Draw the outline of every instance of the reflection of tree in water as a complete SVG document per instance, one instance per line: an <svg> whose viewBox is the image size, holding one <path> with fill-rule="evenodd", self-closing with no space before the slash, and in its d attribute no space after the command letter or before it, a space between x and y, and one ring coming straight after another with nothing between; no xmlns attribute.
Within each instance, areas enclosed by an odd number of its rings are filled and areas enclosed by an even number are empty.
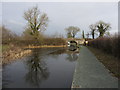
<svg viewBox="0 0 120 90"><path fill-rule="evenodd" d="M76 61L78 57L78 54L74 52L70 53L68 53L66 59L67 60L72 61Z"/></svg>
<svg viewBox="0 0 120 90"><path fill-rule="evenodd" d="M54 58L58 58L58 56L64 53L66 53L66 49L64 48L60 49L59 49L48 54L49 55L53 57Z"/></svg>
<svg viewBox="0 0 120 90"><path fill-rule="evenodd" d="M79 53L80 49L81 48L77 48L76 46L70 46L69 48L68 46L67 55L66 59L70 61L76 61L78 58Z"/></svg>
<svg viewBox="0 0 120 90"><path fill-rule="evenodd" d="M66 52L66 49L64 48L62 49L60 49L50 53L48 54L52 55L50 54L54 55L57 55L62 54Z"/></svg>
<svg viewBox="0 0 120 90"><path fill-rule="evenodd" d="M76 50L72 51L68 49L70 48L66 49L65 48L63 49L57 50L48 54L48 55L52 55L53 58L57 58L59 54L60 55L66 53L67 55L66 60L72 61L76 61L78 57L79 49L80 48L76 48Z"/></svg>
<svg viewBox="0 0 120 90"><path fill-rule="evenodd" d="M34 52L30 59L31 60L27 60L27 65L29 69L29 71L26 75L26 81L35 86L39 87L40 82L43 80L47 79L49 75L49 72L48 71L45 63L41 58L38 52Z"/></svg>

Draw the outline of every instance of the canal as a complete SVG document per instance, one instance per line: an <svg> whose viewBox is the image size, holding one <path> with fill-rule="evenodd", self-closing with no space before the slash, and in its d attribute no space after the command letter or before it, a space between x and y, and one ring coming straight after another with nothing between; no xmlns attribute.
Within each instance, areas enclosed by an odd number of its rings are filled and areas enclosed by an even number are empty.
<svg viewBox="0 0 120 90"><path fill-rule="evenodd" d="M14 62L8 64L3 66L3 74L2 87L5 88L71 88L73 77L75 66L75 64L79 54L79 50L73 51L71 51L65 48L41 48L39 49L33 49L33 53L28 56L22 58L14 61Z"/></svg>

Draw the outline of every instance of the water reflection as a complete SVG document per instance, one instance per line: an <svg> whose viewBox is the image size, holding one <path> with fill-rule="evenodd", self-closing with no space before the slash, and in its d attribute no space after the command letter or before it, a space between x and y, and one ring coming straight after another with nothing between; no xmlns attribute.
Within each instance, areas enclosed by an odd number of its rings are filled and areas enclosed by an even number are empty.
<svg viewBox="0 0 120 90"><path fill-rule="evenodd" d="M74 61L77 60L78 56L78 54L79 50L71 51L69 49L65 48L42 48L40 49L34 50L34 53L33 51L32 55L25 57L17 61L17 60L11 64L4 67L4 74L3 87L6 88L32 88L49 88L54 87L58 88L63 87L70 88L71 86L75 63ZM9 75L6 77L4 76ZM9 80L11 81L6 81ZM64 72L64 76L63 74Z"/></svg>
<svg viewBox="0 0 120 90"><path fill-rule="evenodd" d="M42 81L48 78L49 76L49 74L47 66L45 62L44 63L44 59L43 61L40 54L39 56L39 53L35 51L34 52L31 58L29 58L31 59L26 61L28 69L28 72L25 77L27 82L28 82L33 85L37 87L39 87L39 86L41 82Z"/></svg>
<svg viewBox="0 0 120 90"><path fill-rule="evenodd" d="M76 53L71 53L67 54L66 60L72 61L76 61L78 58L78 54Z"/></svg>
<svg viewBox="0 0 120 90"><path fill-rule="evenodd" d="M48 54L49 55L56 55L56 56L60 55L64 53L66 53L66 48L62 48L64 49L59 49Z"/></svg>
<svg viewBox="0 0 120 90"><path fill-rule="evenodd" d="M8 87L6 86L10 84L8 83L14 83L9 79L11 78L10 75L5 74L5 72L3 72L1 73L5 75L3 76L2 74L2 88ZM8 77L9 77L9 78L8 79Z"/></svg>
<svg viewBox="0 0 120 90"><path fill-rule="evenodd" d="M74 46L69 46L71 47L60 49L61 50L57 50L48 54L48 55L52 55L52 57L57 59L58 55L65 54L63 53L67 54L66 59L67 60L72 61L76 61L78 59L79 51L80 49Z"/></svg>
<svg viewBox="0 0 120 90"><path fill-rule="evenodd" d="M78 58L79 53L80 49L81 48L77 48L77 46L72 46L72 45L68 47L66 60L72 61L76 61Z"/></svg>
<svg viewBox="0 0 120 90"><path fill-rule="evenodd" d="M77 49L77 45L71 45L67 48L71 51L76 51Z"/></svg>

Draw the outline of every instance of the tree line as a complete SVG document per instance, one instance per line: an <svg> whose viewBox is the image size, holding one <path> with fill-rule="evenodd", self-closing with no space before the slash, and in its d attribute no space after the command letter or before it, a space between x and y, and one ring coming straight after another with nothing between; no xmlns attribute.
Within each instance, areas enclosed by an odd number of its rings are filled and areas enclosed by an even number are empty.
<svg viewBox="0 0 120 90"><path fill-rule="evenodd" d="M109 33L108 30L111 28L110 24L109 23L106 23L102 21L98 21L97 23L89 25L89 28L90 28L90 32L87 33L87 34L85 35L85 31L84 30L82 31L82 38L86 39L85 38L89 38L90 35L92 35L92 39L95 39L95 35L99 35L98 37L103 37L106 34L109 35ZM67 34L67 38L75 38L76 34L80 31L80 28L75 26L69 26L68 28L65 28L65 30ZM86 37L85 37L86 36Z"/></svg>

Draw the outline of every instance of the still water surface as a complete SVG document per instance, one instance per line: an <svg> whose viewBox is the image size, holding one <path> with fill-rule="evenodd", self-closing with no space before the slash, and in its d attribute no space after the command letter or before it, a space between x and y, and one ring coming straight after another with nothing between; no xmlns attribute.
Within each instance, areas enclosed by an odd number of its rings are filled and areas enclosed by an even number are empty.
<svg viewBox="0 0 120 90"><path fill-rule="evenodd" d="M40 49L33 49L33 53L30 55L17 60L11 63L4 66L3 69L3 88L70 88L72 83L73 75L75 67L75 61L77 60L79 53L75 51L70 51L65 48L42 48Z"/></svg>

